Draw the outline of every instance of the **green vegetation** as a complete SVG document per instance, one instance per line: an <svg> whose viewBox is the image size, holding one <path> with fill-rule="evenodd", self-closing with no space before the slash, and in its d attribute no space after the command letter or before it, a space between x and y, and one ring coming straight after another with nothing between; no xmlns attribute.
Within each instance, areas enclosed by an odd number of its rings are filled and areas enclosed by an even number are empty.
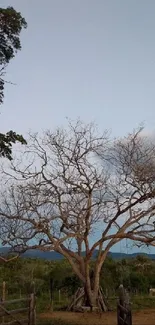
<svg viewBox="0 0 155 325"><path fill-rule="evenodd" d="M82 285L73 272L71 267L66 260L56 261L49 261L45 260L20 258L6 263L1 262L0 267L0 273L1 293L2 291L2 282L6 280L6 294L7 298L17 298L29 294L32 289L32 284L34 281L37 298L37 308L39 312L47 311L50 307L50 279L53 279L54 283L54 309L56 310L65 309L73 294L80 285ZM109 299L110 306L114 309L116 308L116 299L118 286L123 282L124 286L130 288L132 297L133 309L138 309L146 307L155 307L155 297L148 297L149 287L155 287L155 261L152 261L143 256L138 256L134 259L130 260L114 260L108 257L102 269L100 283ZM93 261L91 267L93 268Z"/></svg>

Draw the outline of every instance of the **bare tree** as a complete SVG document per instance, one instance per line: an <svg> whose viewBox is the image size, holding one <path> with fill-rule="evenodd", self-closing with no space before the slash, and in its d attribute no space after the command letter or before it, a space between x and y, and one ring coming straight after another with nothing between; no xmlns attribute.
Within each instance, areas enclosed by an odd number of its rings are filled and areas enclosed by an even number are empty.
<svg viewBox="0 0 155 325"><path fill-rule="evenodd" d="M107 255L112 246L125 238L148 245L155 245L154 213L155 209L155 146L149 139L144 138L140 129L134 132L125 138L111 142L107 131L100 137L93 123L86 125L78 120L75 124L70 122L67 129L58 129L54 132L47 131L41 139L37 134L30 136L29 146L23 154L21 162L10 162L11 170L2 169L7 180L6 189L1 195L0 217L1 225L1 237L5 245L10 245L25 250L29 248L38 248L42 250L54 250L60 253L68 260L76 274L83 283L88 301L90 306L96 306L98 299L100 272ZM97 249L97 255L93 275L91 280L90 267L91 258ZM84 250L85 255L81 254Z"/></svg>

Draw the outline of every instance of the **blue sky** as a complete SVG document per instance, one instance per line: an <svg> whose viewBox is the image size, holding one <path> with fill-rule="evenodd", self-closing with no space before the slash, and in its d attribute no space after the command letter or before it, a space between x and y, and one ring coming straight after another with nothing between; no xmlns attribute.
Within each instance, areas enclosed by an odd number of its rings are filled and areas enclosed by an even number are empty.
<svg viewBox="0 0 155 325"><path fill-rule="evenodd" d="M29 130L38 131L65 123L65 116L75 119L79 116L85 121L95 120L101 130L106 128L111 129L114 136L124 135L142 122L145 122L147 133L155 130L155 15L155 0L149 0L69 0L48 0L44 1L36 0L9 0L1 0L1 6L11 6L20 11L27 21L29 27L22 34L22 50L7 68L7 79L16 84L15 86L7 85L5 91L5 101L1 109L1 132L13 129L26 135Z"/></svg>

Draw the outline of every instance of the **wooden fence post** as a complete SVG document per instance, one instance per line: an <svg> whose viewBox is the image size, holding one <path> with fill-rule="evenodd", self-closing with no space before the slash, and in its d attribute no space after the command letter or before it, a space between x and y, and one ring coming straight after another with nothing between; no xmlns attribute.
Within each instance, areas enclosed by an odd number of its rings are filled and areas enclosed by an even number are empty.
<svg viewBox="0 0 155 325"><path fill-rule="evenodd" d="M120 325L120 309L117 303L117 325Z"/></svg>
<svg viewBox="0 0 155 325"><path fill-rule="evenodd" d="M119 288L119 301L120 305L124 306L125 302L125 297L126 299L125 294L125 290L123 286L124 285L120 285Z"/></svg>
<svg viewBox="0 0 155 325"><path fill-rule="evenodd" d="M50 308L53 313L53 307L54 293L54 281L51 277L50 282L50 301L51 299L50 304Z"/></svg>
<svg viewBox="0 0 155 325"><path fill-rule="evenodd" d="M4 302L6 299L6 283L7 282L3 281L2 286L2 301ZM2 324L6 323L5 322L5 317L3 317L2 320Z"/></svg>
<svg viewBox="0 0 155 325"><path fill-rule="evenodd" d="M128 317L129 321L129 325L132 325L132 314L130 309L129 311L129 316Z"/></svg>
<svg viewBox="0 0 155 325"><path fill-rule="evenodd" d="M119 290L119 300L117 306L117 325L122 325L120 324L128 325L132 325L132 316L130 302L129 296L125 289L124 289L123 285L120 285Z"/></svg>
<svg viewBox="0 0 155 325"><path fill-rule="evenodd" d="M59 304L61 300L61 291L60 288L58 292L59 294Z"/></svg>
<svg viewBox="0 0 155 325"><path fill-rule="evenodd" d="M125 304L125 290L122 284L121 286L120 284L119 289L119 304L122 306L126 305ZM118 318L119 317L122 317L120 318L124 319L124 314L122 310L118 310L119 314ZM117 324L119 325L119 323Z"/></svg>
<svg viewBox="0 0 155 325"><path fill-rule="evenodd" d="M3 281L2 292L2 300L5 301L6 297L6 283L7 282Z"/></svg>
<svg viewBox="0 0 155 325"><path fill-rule="evenodd" d="M35 295L33 292L30 296L29 312L29 324L27 325L36 325L36 311L35 306L36 308L35 303Z"/></svg>

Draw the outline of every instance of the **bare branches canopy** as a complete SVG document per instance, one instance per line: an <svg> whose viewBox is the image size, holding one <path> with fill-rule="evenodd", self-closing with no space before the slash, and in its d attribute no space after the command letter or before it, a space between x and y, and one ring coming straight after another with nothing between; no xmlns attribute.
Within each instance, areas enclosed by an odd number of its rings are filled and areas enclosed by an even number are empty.
<svg viewBox="0 0 155 325"><path fill-rule="evenodd" d="M41 139L37 134L30 136L29 143L22 155L22 161L11 161L11 169L3 172L8 181L6 190L1 194L0 220L2 225L1 232L1 237L6 245L10 244L25 249L29 246L47 250L53 249L62 254L69 260L76 273L83 282L88 282L87 276L90 260L95 249L98 250L95 273L94 288L97 288L100 270L108 252L113 245L124 238L147 244L155 245L154 213L155 209L155 147L151 140L143 137L141 128L124 138L111 142L107 131L100 135L93 124L84 124L79 120L75 123L69 122L67 129L59 128L55 132L47 131ZM83 249L86 253L86 259L82 254Z"/></svg>

